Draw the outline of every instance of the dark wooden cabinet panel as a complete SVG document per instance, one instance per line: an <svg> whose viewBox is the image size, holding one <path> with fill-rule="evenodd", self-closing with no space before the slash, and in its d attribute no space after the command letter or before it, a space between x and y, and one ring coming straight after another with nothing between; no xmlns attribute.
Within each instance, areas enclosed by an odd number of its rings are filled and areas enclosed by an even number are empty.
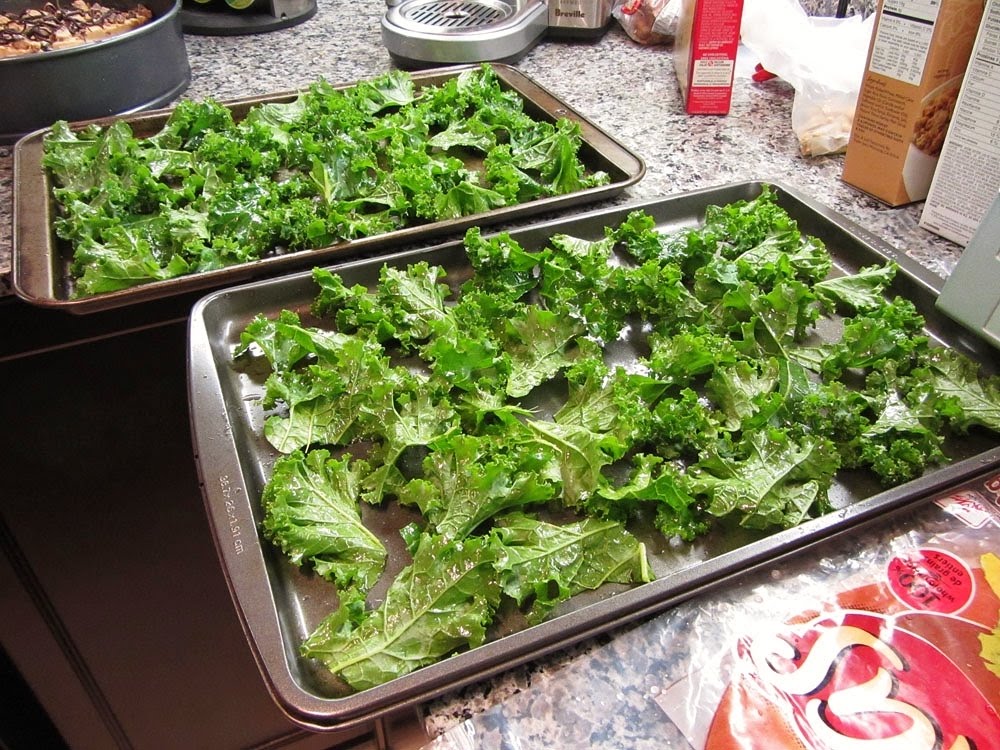
<svg viewBox="0 0 1000 750"><path fill-rule="evenodd" d="M303 732L284 716L268 695L238 621L215 552L203 506L191 447L186 389L186 320L0 361L0 376L6 403L0 438L4 488L0 511L6 530L2 643L71 747L198 748L245 748L265 745L322 748L348 738Z"/></svg>

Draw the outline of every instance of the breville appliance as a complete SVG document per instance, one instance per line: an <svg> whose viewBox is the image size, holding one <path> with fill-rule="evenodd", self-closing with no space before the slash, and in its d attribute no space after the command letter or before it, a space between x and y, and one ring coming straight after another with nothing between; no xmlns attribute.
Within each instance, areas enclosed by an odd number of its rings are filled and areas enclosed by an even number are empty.
<svg viewBox="0 0 1000 750"><path fill-rule="evenodd" d="M447 64L483 62L512 62L525 54L547 34L561 38L596 38L603 34L611 19L612 0L387 0L387 10L382 19L381 32L383 43L396 62L405 67L422 67Z"/></svg>

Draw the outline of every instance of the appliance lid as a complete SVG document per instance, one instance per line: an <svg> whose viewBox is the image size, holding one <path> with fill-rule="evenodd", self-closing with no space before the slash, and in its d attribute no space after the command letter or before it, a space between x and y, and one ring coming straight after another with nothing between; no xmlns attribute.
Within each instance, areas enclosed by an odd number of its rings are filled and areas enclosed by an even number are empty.
<svg viewBox="0 0 1000 750"><path fill-rule="evenodd" d="M531 15L533 6L544 6L539 0L528 2L509 2L505 0L404 0L388 7L386 14L386 22L397 27L402 31L416 34L455 35L482 33L497 34L523 26Z"/></svg>
<svg viewBox="0 0 1000 750"><path fill-rule="evenodd" d="M522 55L538 42L548 27L547 5L540 0L402 0L389 6L382 19L381 28L383 42L392 56L402 62L439 64L513 60Z"/></svg>

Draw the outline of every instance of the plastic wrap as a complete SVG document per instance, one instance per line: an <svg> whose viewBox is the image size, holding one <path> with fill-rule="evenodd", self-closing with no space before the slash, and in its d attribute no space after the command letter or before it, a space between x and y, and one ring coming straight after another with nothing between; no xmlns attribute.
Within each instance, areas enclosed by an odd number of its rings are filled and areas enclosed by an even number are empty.
<svg viewBox="0 0 1000 750"><path fill-rule="evenodd" d="M1000 690L1000 475L991 475L794 553L695 597L560 666L550 675L534 675L532 686L443 733L428 746L436 750L467 750L498 747L570 747L699 750L959 750L997 748Z"/></svg>
<svg viewBox="0 0 1000 750"><path fill-rule="evenodd" d="M662 44L671 40L676 32L680 0L617 0L612 9L612 15L621 25L630 38L641 44L648 45Z"/></svg>
<svg viewBox="0 0 1000 750"><path fill-rule="evenodd" d="M923 750L995 747L1000 701L1000 637L1000 548L987 494L970 489L942 499L938 506L946 522L902 533L881 544L856 550L850 557L824 556L807 565L796 565L794 575L756 588L750 598L704 610L704 619L729 622L726 649L702 641L698 667L664 691L656 700L696 750L831 750L863 746L878 750ZM993 479L991 492L1000 494L1000 479Z"/></svg>
<svg viewBox="0 0 1000 750"><path fill-rule="evenodd" d="M792 128L798 138L802 155L812 156L845 151L848 142L874 24L874 16L864 19L857 15L845 18L809 17L797 0L744 0L742 23L742 41L767 71L783 79L795 89L791 119Z"/></svg>

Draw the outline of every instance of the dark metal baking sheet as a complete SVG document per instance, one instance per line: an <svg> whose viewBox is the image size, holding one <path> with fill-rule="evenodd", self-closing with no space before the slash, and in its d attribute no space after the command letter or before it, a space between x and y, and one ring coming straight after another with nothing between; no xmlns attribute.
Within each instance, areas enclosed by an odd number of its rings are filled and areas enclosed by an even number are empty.
<svg viewBox="0 0 1000 750"><path fill-rule="evenodd" d="M501 64L492 65L503 87L521 96L526 113L549 122L564 117L579 124L582 137L580 156L588 171L604 170L611 178L608 184L564 195L544 198L461 218L434 222L340 243L326 248L288 253L220 269L141 285L123 290L74 299L69 265L73 250L53 235L52 224L55 208L50 196L50 184L42 165L43 139L49 128L39 130L19 140L14 148L14 227L12 265L12 282L15 293L27 303L79 313L111 309L196 290L209 290L318 265L428 242L450 235L456 236L472 225L484 226L517 220L611 198L641 179L645 172L644 161L560 99L515 68ZM161 130L171 111L165 109L125 118L103 118L93 121L102 124L125 119L139 137L152 135ZM294 91L225 102L238 120L255 104L292 101L300 92ZM475 66L465 65L410 74L418 87L440 84ZM346 88L355 84L344 84L336 88Z"/></svg>
<svg viewBox="0 0 1000 750"><path fill-rule="evenodd" d="M342 695L324 669L296 656L299 643L332 608L332 585L297 569L258 535L260 494L276 454L261 436L263 416L256 400L262 393L265 374L234 366L232 355L244 327L259 312L273 317L282 309L296 310L309 322L308 308L317 290L308 272L213 293L196 303L191 317L189 341L189 396L193 431L205 502L224 571L249 641L273 697L291 719L307 727L334 730L407 706L488 676L664 608L757 565L892 509L905 506L999 463L998 443L981 436L948 446L952 464L888 492L873 482L849 477L830 490L835 512L795 528L771 534L712 535L691 544L672 547L651 535L645 539L657 581L636 587L610 589L574 598L546 622L529 628L516 621L503 622L487 644L358 694ZM890 259L902 266L891 291L912 300L926 317L929 333L943 344L965 351L996 371L997 353L933 308L942 280L855 224L790 189L771 181L782 204L805 232L823 240L844 274ZM629 211L640 208L652 215L662 231L694 225L703 219L705 207L758 196L762 183L750 181L612 209L596 210L510 232L529 250L541 246L554 232L598 240L605 226L621 221ZM470 269L460 241L371 260L357 261L334 267L347 284L375 285L382 263L402 267L419 260L440 265L458 278ZM377 528L390 544L390 557L404 554L391 532L412 518L393 516L404 511L365 509L366 521Z"/></svg>

